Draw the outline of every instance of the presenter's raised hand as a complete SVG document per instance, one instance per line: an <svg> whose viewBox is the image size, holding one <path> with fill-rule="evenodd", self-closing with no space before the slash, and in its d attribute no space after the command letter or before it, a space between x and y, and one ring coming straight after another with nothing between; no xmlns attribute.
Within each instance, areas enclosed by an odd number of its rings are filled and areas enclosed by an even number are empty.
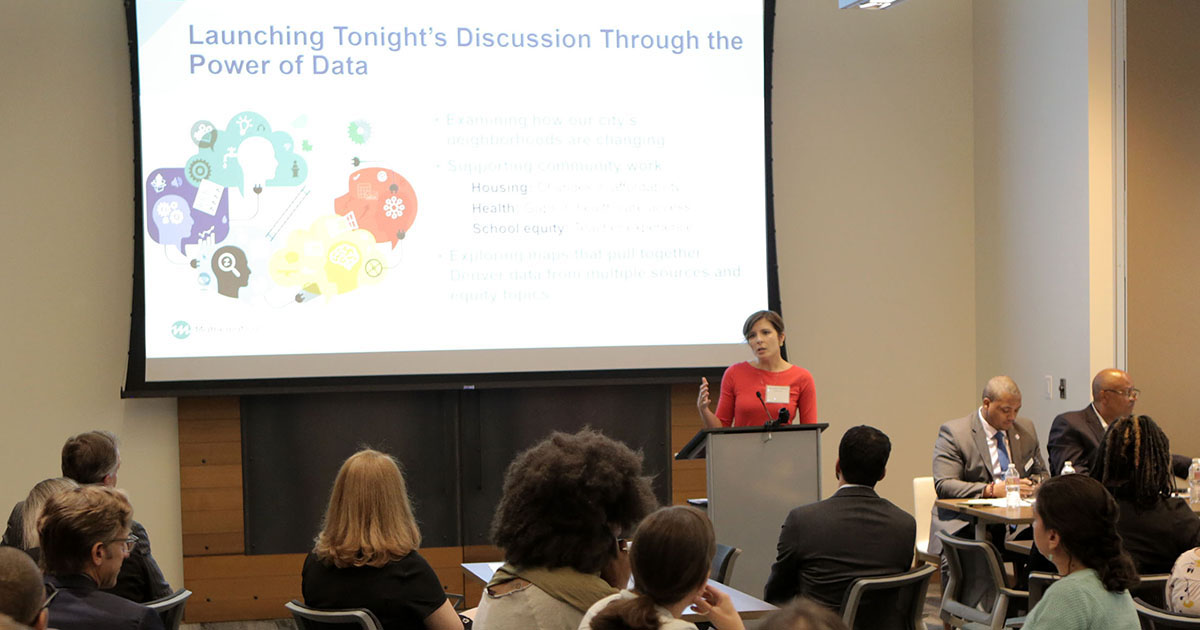
<svg viewBox="0 0 1200 630"><path fill-rule="evenodd" d="M706 378L702 377L697 400L697 407L702 412L709 409L711 400L709 390L709 385Z"/></svg>
<svg viewBox="0 0 1200 630"><path fill-rule="evenodd" d="M719 630L744 630L744 625L729 596L710 585L706 584L703 590L693 601L693 607L701 614L705 615L715 628Z"/></svg>
<svg viewBox="0 0 1200 630"><path fill-rule="evenodd" d="M707 379L702 377L697 399L697 408L703 424L704 428L716 428L721 426L721 422L710 409L711 398Z"/></svg>

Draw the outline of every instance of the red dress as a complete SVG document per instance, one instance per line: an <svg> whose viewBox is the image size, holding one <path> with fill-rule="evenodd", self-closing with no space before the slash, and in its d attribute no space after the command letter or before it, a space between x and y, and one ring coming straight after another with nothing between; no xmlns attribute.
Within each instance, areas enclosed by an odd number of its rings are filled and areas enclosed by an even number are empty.
<svg viewBox="0 0 1200 630"><path fill-rule="evenodd" d="M787 405L790 422L812 424L817 422L815 387L813 377L809 371L796 365L781 372L773 372L755 368L748 361L729 366L722 377L720 396L715 414L723 426L761 426L768 420L775 420L784 404L766 402L767 385L784 386L789 387L789 401ZM762 395L762 401L756 396L756 392Z"/></svg>

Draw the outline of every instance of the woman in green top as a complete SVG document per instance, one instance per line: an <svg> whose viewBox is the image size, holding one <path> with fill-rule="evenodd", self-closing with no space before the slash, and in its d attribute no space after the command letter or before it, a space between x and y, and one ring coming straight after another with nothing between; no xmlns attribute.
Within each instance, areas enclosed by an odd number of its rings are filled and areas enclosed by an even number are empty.
<svg viewBox="0 0 1200 630"><path fill-rule="evenodd" d="M1053 562L1062 578L1053 584L1030 613L1024 630L1139 630L1140 625L1128 588L1137 584L1139 579L1133 562L1116 531L1118 508L1113 498L1099 481L1082 475L1063 475L1048 480L1039 487L1034 508L1034 542L1040 552Z"/></svg>

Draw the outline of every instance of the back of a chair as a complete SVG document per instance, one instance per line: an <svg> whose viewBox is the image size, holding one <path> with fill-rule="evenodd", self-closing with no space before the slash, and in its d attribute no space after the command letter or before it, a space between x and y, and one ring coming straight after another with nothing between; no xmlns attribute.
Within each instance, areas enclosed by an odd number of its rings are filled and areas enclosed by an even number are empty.
<svg viewBox="0 0 1200 630"><path fill-rule="evenodd" d="M187 599L193 594L189 589L181 589L167 596L144 604L159 614L165 630L178 630L181 624Z"/></svg>
<svg viewBox="0 0 1200 630"><path fill-rule="evenodd" d="M366 609L351 609L325 610L308 607L297 600L293 600L284 605L291 612L299 630L317 630L334 629L338 626L355 626L364 630L382 630L382 625L373 613Z"/></svg>
<svg viewBox="0 0 1200 630"><path fill-rule="evenodd" d="M1133 601L1139 618L1144 628L1149 628L1153 630L1193 630L1200 629L1200 617L1183 616L1160 608L1147 603L1136 596Z"/></svg>
<svg viewBox="0 0 1200 630"><path fill-rule="evenodd" d="M843 620L847 626L853 630L924 630L923 611L928 584L937 567L933 564L923 563L918 567L904 573L887 576L857 579L853 582L844 599L841 610Z"/></svg>
<svg viewBox="0 0 1200 630"><path fill-rule="evenodd" d="M1166 585L1171 574L1152 574L1150 575L1141 575L1139 584L1130 589L1130 593L1134 598L1139 598L1144 602L1150 605L1161 608L1165 608L1167 604L1166 599Z"/></svg>
<svg viewBox="0 0 1200 630"><path fill-rule="evenodd" d="M933 478L932 476L913 478L914 513L917 517L917 528L916 537L917 557L922 560L935 563L939 561L937 556L932 555L928 552L932 511L936 498L936 492Z"/></svg>
<svg viewBox="0 0 1200 630"><path fill-rule="evenodd" d="M716 553L713 559L710 571L710 579L723 584L728 585L733 573L734 564L742 552L740 548L730 546L718 543Z"/></svg>
<svg viewBox="0 0 1200 630"><path fill-rule="evenodd" d="M939 531L936 536L942 541L944 555L949 566L949 578L943 590L942 607L942 618L947 621L947 615L970 622L983 624L995 628L998 620L1002 621L1007 611L1007 598L1004 578L1000 566L999 552L988 542L962 539Z"/></svg>

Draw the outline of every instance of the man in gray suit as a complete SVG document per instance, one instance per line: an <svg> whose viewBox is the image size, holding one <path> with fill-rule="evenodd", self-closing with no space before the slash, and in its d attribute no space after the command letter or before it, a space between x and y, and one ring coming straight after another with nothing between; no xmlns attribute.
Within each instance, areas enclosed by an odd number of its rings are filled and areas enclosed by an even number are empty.
<svg viewBox="0 0 1200 630"><path fill-rule="evenodd" d="M974 412L964 417L947 422L940 427L933 458L933 477L938 498L1005 497L1004 476L1010 461L1021 476L1021 495L1026 498L1032 494L1033 488L1027 476L1034 473L1047 473L1034 426L1029 419L1017 417L1021 404L1021 391L1009 376L996 376L989 380L982 393L982 405ZM935 508L931 525L929 552L935 554L940 553L942 543L936 537L936 531L960 534L970 524L959 513Z"/></svg>

